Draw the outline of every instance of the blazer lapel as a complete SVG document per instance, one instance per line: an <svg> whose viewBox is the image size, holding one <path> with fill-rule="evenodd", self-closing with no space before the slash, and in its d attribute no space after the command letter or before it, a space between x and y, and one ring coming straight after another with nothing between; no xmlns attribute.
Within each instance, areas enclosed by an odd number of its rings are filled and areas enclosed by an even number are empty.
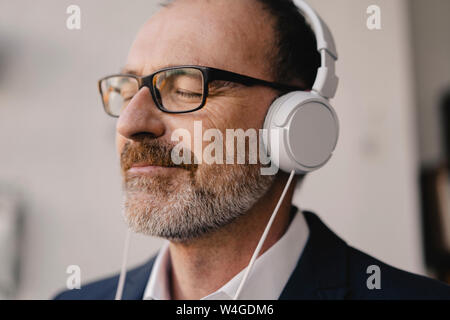
<svg viewBox="0 0 450 320"><path fill-rule="evenodd" d="M330 230L325 225L315 214L308 212L303 212L310 231L309 239L300 258L296 268L290 278L280 297L281 300L329 300L344 299L348 292L347 284L347 244Z"/></svg>
<svg viewBox="0 0 450 320"><path fill-rule="evenodd" d="M147 283L156 257L152 257L149 261L142 266L128 272L126 277L122 299L125 300L142 300Z"/></svg>

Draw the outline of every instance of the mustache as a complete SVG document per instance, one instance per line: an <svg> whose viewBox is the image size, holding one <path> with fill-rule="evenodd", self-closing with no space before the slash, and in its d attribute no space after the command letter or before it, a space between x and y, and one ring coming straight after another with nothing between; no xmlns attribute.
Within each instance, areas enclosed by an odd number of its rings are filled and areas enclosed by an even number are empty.
<svg viewBox="0 0 450 320"><path fill-rule="evenodd" d="M146 138L137 142L132 142L128 141L125 145L120 157L121 168L124 173L133 167L134 165L144 163L153 166L169 167L174 168L179 168L193 172L197 171L198 165L194 163L195 156L192 151L189 150L191 159L191 164L175 164L172 160L171 154L176 145L163 141L159 141L151 138ZM185 152L187 149L184 149Z"/></svg>

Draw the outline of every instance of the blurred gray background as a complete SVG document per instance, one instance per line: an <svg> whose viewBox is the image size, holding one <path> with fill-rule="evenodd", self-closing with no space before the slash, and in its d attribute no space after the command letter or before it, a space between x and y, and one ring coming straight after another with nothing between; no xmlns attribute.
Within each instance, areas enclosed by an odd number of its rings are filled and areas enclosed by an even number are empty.
<svg viewBox="0 0 450 320"><path fill-rule="evenodd" d="M95 83L102 76L117 72L124 64L128 50L138 29L157 9L157 0L134 0L130 1L0 0L0 188L20 202L23 221L19 236L4 239L0 249L14 247L20 265L11 269L19 276L18 287L7 295L18 299L47 299L66 286L68 265L79 265L83 282L119 271L126 227L121 216L121 191L118 159L114 145L115 120L104 115ZM438 101L444 89L450 87L450 0L310 0L334 32L340 55L337 71L342 81L337 96L333 103L341 119L341 137L336 153L328 166L308 177L296 195L295 202L303 209L312 210L349 243L394 266L426 275L423 256L419 195L417 179L420 166L441 161L442 149L439 127ZM158 250L162 240L133 235L129 262L130 266L143 262ZM366 27L367 7L374 4L381 7L382 30L371 31ZM81 30L68 30L66 8L73 3L81 7ZM7 275L11 268L0 267ZM4 259L0 264L14 263Z"/></svg>

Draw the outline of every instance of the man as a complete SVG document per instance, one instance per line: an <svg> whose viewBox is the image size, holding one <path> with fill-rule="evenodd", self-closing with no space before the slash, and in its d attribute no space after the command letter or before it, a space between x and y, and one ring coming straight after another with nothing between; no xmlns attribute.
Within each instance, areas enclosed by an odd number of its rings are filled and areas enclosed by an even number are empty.
<svg viewBox="0 0 450 320"><path fill-rule="evenodd" d="M274 175L261 175L262 163L251 164L246 155L244 164L234 161L223 163L202 161L207 143L203 140L199 148L183 134L183 158L193 160L181 163L175 161L176 138L181 131L195 137L196 123L200 123L203 130L214 129L224 133L229 129L261 129L269 107L276 98L293 88L311 90L320 62L313 33L290 0L176 0L164 7L144 25L133 44L122 76L107 77L100 82L105 109L111 115L117 117L117 146L121 161L125 195L124 216L132 231L164 238L169 242L148 263L128 272L122 299L233 299L257 244L288 180L288 174L280 171ZM391 299L450 298L450 288L442 283L395 269L350 247L330 231L314 214L300 211L291 205L294 189L303 177L297 177L290 186L240 298L245 299ZM114 299L119 277L115 276L59 295L57 299ZM381 283L369 284L367 271L374 266L381 276ZM215 160L229 156L229 150L222 154L215 148ZM237 151L231 160L240 156ZM247 75L245 79L235 74Z"/></svg>

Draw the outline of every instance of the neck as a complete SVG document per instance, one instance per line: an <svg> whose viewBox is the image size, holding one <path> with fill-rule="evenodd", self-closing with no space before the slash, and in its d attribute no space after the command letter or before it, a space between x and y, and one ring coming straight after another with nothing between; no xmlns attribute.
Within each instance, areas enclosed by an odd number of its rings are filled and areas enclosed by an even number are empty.
<svg viewBox="0 0 450 320"><path fill-rule="evenodd" d="M198 300L216 291L230 280L247 266L281 195L288 178L287 174L281 173L267 194L254 205L250 210L230 224L214 232L186 243L170 243L171 269L171 294L173 300ZM266 251L282 237L290 223L290 211L293 193L296 184L294 179L281 206L263 246L260 255Z"/></svg>

